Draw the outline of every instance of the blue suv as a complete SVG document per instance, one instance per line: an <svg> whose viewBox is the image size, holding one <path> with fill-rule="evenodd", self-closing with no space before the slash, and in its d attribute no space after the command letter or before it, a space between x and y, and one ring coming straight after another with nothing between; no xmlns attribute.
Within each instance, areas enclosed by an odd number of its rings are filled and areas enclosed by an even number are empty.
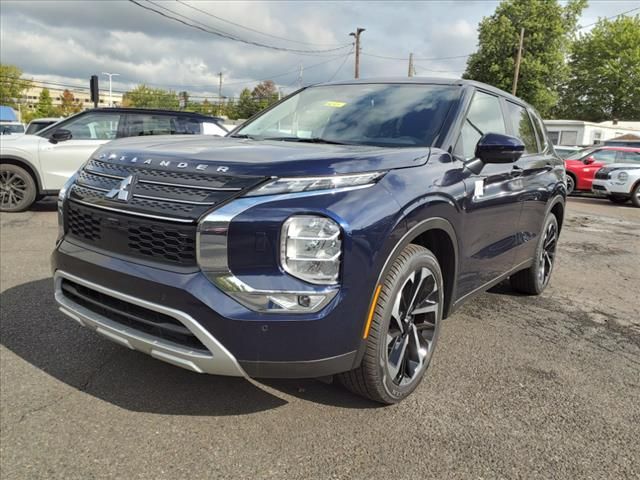
<svg viewBox="0 0 640 480"><path fill-rule="evenodd" d="M348 389L387 405L402 400L419 385L431 361L442 321L465 301L508 277L516 291L539 295L549 283L564 213L566 192L564 164L555 154L539 116L528 104L500 90L472 81L440 79L383 79L323 84L299 90L221 139L185 136L121 139L105 145L94 154L59 193L60 236L52 259L56 298L61 311L83 325L124 346L195 372L237 376L294 378L335 375Z"/></svg>

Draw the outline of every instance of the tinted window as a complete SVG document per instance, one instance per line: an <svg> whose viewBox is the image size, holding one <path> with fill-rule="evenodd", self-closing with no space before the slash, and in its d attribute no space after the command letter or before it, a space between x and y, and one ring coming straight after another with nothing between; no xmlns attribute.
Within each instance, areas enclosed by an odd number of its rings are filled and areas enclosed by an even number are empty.
<svg viewBox="0 0 640 480"><path fill-rule="evenodd" d="M9 134L24 133L25 130L23 125L8 124L0 124L0 130L2 134Z"/></svg>
<svg viewBox="0 0 640 480"><path fill-rule="evenodd" d="M55 123L55 121L51 121L53 122L31 122L28 126L26 132L26 134L34 134Z"/></svg>
<svg viewBox="0 0 640 480"><path fill-rule="evenodd" d="M590 155L598 162L607 163L613 163L616 161L617 151L613 150L598 150Z"/></svg>
<svg viewBox="0 0 640 480"><path fill-rule="evenodd" d="M628 152L624 151L626 152L619 152L620 154L620 159L619 161L623 163L639 163L640 161L640 152Z"/></svg>
<svg viewBox="0 0 640 480"><path fill-rule="evenodd" d="M545 135L545 130L541 120L536 114L530 112L531 116L534 120L533 124L536 134L538 138L538 144L541 146L540 150L546 150L547 146L548 146L548 142Z"/></svg>
<svg viewBox="0 0 640 480"><path fill-rule="evenodd" d="M550 140L554 145L558 145L559 143L559 138L560 132L549 131L548 134Z"/></svg>
<svg viewBox="0 0 640 480"><path fill-rule="evenodd" d="M124 130L124 136L168 135L181 134L200 134L201 130L200 121L190 117L175 115L170 115L150 114L129 114L127 124Z"/></svg>
<svg viewBox="0 0 640 480"><path fill-rule="evenodd" d="M59 127L70 131L72 135L72 139L79 140L108 140L115 139L117 135L118 127L120 120L120 114L114 113L101 114L93 113L80 116Z"/></svg>
<svg viewBox="0 0 640 480"><path fill-rule="evenodd" d="M299 141L312 138L351 144L376 145L393 147L430 146L435 142L450 108L459 96L459 87L440 85L356 84L321 86L308 88L291 97L244 126L235 134L286 141Z"/></svg>
<svg viewBox="0 0 640 480"><path fill-rule="evenodd" d="M480 91L476 91L473 98L454 151L456 155L465 159L470 159L474 157L476 144L483 134L488 133L498 133L505 134L506 132L504 119L501 108L499 98Z"/></svg>
<svg viewBox="0 0 640 480"><path fill-rule="evenodd" d="M533 153L538 152L538 147L532 123L528 113L526 109L507 100L507 111L515 136L519 138L525 145L525 153Z"/></svg>

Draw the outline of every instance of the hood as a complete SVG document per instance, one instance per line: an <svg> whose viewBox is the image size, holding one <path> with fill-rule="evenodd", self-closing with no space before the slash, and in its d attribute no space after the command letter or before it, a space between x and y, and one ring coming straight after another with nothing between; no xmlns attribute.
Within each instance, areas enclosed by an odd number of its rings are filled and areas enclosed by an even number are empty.
<svg viewBox="0 0 640 480"><path fill-rule="evenodd" d="M94 154L94 158L103 159L118 163L122 162L126 164L134 159L137 164L146 163L153 166L163 166L169 169L182 168L188 171L203 163L232 175L291 176L344 174L412 167L425 164L431 150L425 147L413 148L390 148L363 146L316 144L281 141L266 141L225 137L187 136L167 136L139 137L117 140L104 146Z"/></svg>

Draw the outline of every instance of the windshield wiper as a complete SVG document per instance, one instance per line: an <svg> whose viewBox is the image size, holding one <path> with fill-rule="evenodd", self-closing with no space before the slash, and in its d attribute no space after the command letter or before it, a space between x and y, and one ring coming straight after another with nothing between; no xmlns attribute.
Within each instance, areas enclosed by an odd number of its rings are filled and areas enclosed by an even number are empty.
<svg viewBox="0 0 640 480"><path fill-rule="evenodd" d="M303 143L320 143L325 144L344 145L348 145L348 143L316 137L307 138L303 137L267 137L263 140L284 141L289 141Z"/></svg>
<svg viewBox="0 0 640 480"><path fill-rule="evenodd" d="M255 140L262 139L261 137L253 136L255 135L243 134L236 134L234 135L229 135L228 137L232 138L249 139Z"/></svg>

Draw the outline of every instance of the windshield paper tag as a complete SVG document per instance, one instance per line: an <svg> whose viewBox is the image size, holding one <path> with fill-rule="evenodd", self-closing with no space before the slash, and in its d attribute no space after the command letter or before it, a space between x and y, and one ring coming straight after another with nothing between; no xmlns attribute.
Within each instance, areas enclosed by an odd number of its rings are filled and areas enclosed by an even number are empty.
<svg viewBox="0 0 640 480"><path fill-rule="evenodd" d="M325 103L325 106L336 108L341 108L346 105L346 102L333 101L329 101Z"/></svg>

